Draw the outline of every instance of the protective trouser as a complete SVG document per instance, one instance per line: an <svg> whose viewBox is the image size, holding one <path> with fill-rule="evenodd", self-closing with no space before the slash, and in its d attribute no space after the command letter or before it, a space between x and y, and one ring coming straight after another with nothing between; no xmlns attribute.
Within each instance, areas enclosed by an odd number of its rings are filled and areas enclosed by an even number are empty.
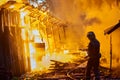
<svg viewBox="0 0 120 80"><path fill-rule="evenodd" d="M90 80L91 76L91 70L93 69L95 76L95 80L100 80L99 65L99 58L95 59L91 59L91 57L88 61L86 71L86 80Z"/></svg>

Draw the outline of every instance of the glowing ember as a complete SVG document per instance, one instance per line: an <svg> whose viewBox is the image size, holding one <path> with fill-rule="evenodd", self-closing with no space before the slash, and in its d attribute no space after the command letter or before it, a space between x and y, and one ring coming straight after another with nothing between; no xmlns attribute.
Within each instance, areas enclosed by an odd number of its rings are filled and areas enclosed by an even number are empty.
<svg viewBox="0 0 120 80"><path fill-rule="evenodd" d="M12 5L8 8L12 8L11 9L15 7L16 6Z"/></svg>
<svg viewBox="0 0 120 80"><path fill-rule="evenodd" d="M64 54L65 54L69 53L69 50L64 50Z"/></svg>

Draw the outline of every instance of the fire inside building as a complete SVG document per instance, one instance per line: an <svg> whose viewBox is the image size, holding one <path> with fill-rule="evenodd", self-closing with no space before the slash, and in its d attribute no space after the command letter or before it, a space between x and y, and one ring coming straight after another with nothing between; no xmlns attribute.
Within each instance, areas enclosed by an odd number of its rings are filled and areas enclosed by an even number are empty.
<svg viewBox="0 0 120 80"><path fill-rule="evenodd" d="M86 38L86 34L89 30L95 32L96 36L100 42L101 46L100 53L101 51L102 56L100 60L100 78L103 80L115 79L120 80L119 70L120 66L120 58L119 54L120 50L120 37L119 39L120 33L120 21L116 23L120 18L120 15L117 15L120 13L119 0L114 0L116 1L110 0L111 1L106 0L104 1L100 0L100 1L95 0L91 1L85 0L86 1L78 0L71 0L67 2L63 0L6 0L1 0L0 3L0 80L85 80L86 67L88 59L84 57L88 56L86 49L89 41ZM95 77L93 72L91 72L91 79L94 80ZM108 15L108 10L111 14ZM112 13L115 16L111 16ZM114 18L111 21L110 18ZM106 19L103 17L106 16Z"/></svg>

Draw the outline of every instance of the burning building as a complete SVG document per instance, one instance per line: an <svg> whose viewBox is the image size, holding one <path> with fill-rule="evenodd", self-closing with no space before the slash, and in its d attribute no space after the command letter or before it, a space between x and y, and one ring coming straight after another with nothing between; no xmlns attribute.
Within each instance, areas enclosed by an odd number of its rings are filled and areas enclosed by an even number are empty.
<svg viewBox="0 0 120 80"><path fill-rule="evenodd" d="M65 31L64 27L66 27L65 23L64 23L58 19L47 12L42 11L28 4L22 3L18 3L15 1L9 1L4 4L0 6L0 59L1 57L0 64L0 68L6 72L8 72L12 74L13 75L17 75L17 76L29 71L36 70L42 70L42 67L39 66L41 66L45 67L47 63L48 62L42 63L47 60L49 56L45 56L47 55L54 52L54 51L59 49L59 51L62 50L62 46L64 46L64 44L60 44L65 40ZM48 53L50 53L49 54L45 54Z"/></svg>
<svg viewBox="0 0 120 80"><path fill-rule="evenodd" d="M104 35L104 30L109 26L115 23L120 17L119 3L120 1L118 0L85 0L67 0L69 1L63 0L46 0L48 4L48 6L45 2L43 3L38 6L36 2L34 2L38 0L17 0L17 2L13 0L0 0L0 33L0 70L2 70L6 73L10 73L13 75L20 75L27 72L39 70L44 72L47 71L51 61L55 63L55 67L60 67L60 69L56 69L59 71L68 64L63 62L71 61L68 63L72 62L72 59L82 59L81 56L86 56L86 52L80 52L79 48L86 48L88 44L88 40L86 38L86 33L89 31L94 31L97 37L101 44L102 62L103 63L109 67L110 46L111 46L109 37ZM117 32L117 29L116 31L112 33L113 53L113 57L116 63L120 61L118 55L117 57L119 50L119 39L115 39L117 38L116 33L120 34L119 33L119 28ZM73 54L78 56L74 58L74 56L70 54L69 56L68 52ZM78 65L78 61L74 66ZM41 1L46 1L44 0L39 0ZM1 6L2 3L6 3L2 5ZM47 5L47 7L43 6ZM48 8L49 6L49 10L47 10ZM111 14L113 15L115 16L111 16ZM76 54L73 53L78 53ZM79 56L77 55L80 54ZM64 61L62 62L59 61ZM54 70L57 68L53 69Z"/></svg>

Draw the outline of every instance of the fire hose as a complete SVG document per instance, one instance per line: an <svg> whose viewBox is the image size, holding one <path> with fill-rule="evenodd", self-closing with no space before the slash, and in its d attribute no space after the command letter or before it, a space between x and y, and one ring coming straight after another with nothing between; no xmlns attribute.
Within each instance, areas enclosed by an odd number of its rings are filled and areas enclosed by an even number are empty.
<svg viewBox="0 0 120 80"><path fill-rule="evenodd" d="M86 56L84 61L78 66L74 68L67 72L67 77L68 77L73 80L77 80L78 79L73 78L71 74L73 71L79 68L80 68L80 66L86 62L86 60L87 62L89 58L87 57L89 56Z"/></svg>

